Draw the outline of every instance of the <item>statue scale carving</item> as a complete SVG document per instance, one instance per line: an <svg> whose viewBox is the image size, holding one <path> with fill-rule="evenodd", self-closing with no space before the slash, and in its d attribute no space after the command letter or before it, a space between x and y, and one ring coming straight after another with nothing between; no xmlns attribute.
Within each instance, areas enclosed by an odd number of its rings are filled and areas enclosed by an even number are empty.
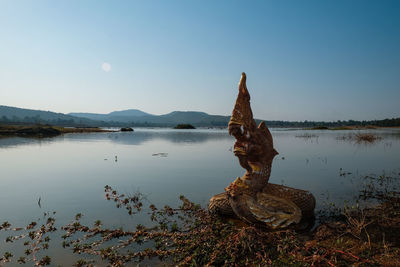
<svg viewBox="0 0 400 267"><path fill-rule="evenodd" d="M246 74L242 73L241 79L239 83L239 91L235 106L228 127L229 133L236 138L234 149L234 154L238 157L240 165L247 171L243 176L238 178L225 188L225 192L214 196L210 199L209 208L210 212L231 217L237 217L247 223L261 225L270 229L278 229L287 227L292 224L297 224L303 219L312 218L314 214L315 203L315 199L312 194L306 191L269 183L269 180L273 158L278 154L273 145L273 139L271 134L264 122L262 122L257 126L254 120L250 104L250 95L246 86Z"/></svg>

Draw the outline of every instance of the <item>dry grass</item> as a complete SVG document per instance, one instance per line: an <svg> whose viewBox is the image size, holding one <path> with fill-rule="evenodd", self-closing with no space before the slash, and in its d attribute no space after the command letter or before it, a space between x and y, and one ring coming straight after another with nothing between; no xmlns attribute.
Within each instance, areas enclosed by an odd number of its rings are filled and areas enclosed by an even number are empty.
<svg viewBox="0 0 400 267"><path fill-rule="evenodd" d="M349 133L351 134L347 134L336 137L337 140L348 141L354 141L358 144L372 144L382 139L382 137L376 135L371 133L361 133L353 134Z"/></svg>
<svg viewBox="0 0 400 267"><path fill-rule="evenodd" d="M79 128L71 128L57 127L53 127L58 129L63 133L82 133L99 132L114 132L110 130L106 130L99 128L95 127L85 128L87 127Z"/></svg>
<svg viewBox="0 0 400 267"><path fill-rule="evenodd" d="M376 141L381 139L382 138L378 136L370 133L359 133L355 135L356 142L359 143L363 143L361 142L368 143L374 143Z"/></svg>

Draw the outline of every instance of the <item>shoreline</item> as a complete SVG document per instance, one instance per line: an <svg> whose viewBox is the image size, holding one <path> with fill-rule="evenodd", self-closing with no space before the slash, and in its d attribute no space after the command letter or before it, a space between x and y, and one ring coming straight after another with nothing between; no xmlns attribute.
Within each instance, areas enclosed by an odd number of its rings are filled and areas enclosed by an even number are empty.
<svg viewBox="0 0 400 267"><path fill-rule="evenodd" d="M88 133L115 132L119 132L122 130L116 130L106 129L98 127L68 127L48 125L0 125L0 137L29 137L38 138L53 137L69 133ZM319 127L300 128L292 127L270 127L271 129L278 128L309 130L311 131L320 130L328 131L349 130L368 130L391 129L400 129L400 126L385 127L377 126L350 126L328 127L323 126ZM206 129L224 129L227 127L203 127ZM151 129L158 128L171 128L169 127L138 127L141 128L147 128ZM197 128L202 130L202 127Z"/></svg>
<svg viewBox="0 0 400 267"><path fill-rule="evenodd" d="M49 137L53 137L69 133L88 133L97 132L95 133L102 132L117 132L112 130L107 130L95 127L84 127L80 128L74 127L69 128L65 127L58 126L38 125L0 125L0 137L14 137L12 136L21 137L36 137L40 138Z"/></svg>
<svg viewBox="0 0 400 267"><path fill-rule="evenodd" d="M399 129L400 127L400 126L390 126L384 127L380 126L369 125L365 126L342 126L332 127L320 126L304 128L302 129L307 130L329 130L333 131L342 130L367 130L384 129L388 128L393 129Z"/></svg>

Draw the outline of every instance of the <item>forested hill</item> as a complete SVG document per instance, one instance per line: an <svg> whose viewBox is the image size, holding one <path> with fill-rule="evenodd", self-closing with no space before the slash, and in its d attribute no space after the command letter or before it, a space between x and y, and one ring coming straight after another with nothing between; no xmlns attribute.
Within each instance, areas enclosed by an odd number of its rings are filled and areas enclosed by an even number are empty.
<svg viewBox="0 0 400 267"><path fill-rule="evenodd" d="M0 123L11 124L46 124L64 126L86 126L109 127L113 126L118 127L122 126L141 127L172 127L178 124L191 124L197 127L223 127L227 125L231 116L211 115L203 112L189 111L176 111L162 115L152 115L139 110L133 110L117 111L106 114L84 113L73 113L67 114L19 108L0 105ZM318 127L362 126L372 126L387 127L400 126L400 118L394 118L390 119L365 121L357 121L353 120L329 122L318 121L265 121L268 127L297 127L301 128ZM256 120L258 124L262 120Z"/></svg>
<svg viewBox="0 0 400 267"><path fill-rule="evenodd" d="M130 110L115 111L107 114L87 113L71 113L67 114L76 117L86 118L95 120L106 121L118 121L125 122L131 120L131 118L136 117L148 116L152 116L151 114L135 109L128 109Z"/></svg>
<svg viewBox="0 0 400 267"><path fill-rule="evenodd" d="M45 111L19 108L0 105L0 123L4 123L31 124L46 124L64 126L95 126L99 122L85 118L72 116L61 113L57 113L49 111Z"/></svg>

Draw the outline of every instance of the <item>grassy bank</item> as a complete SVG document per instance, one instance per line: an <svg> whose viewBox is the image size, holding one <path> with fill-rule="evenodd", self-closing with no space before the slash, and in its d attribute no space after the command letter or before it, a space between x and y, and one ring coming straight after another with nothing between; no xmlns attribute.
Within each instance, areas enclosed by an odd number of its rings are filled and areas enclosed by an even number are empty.
<svg viewBox="0 0 400 267"><path fill-rule="evenodd" d="M16 125L0 125L0 136L9 136L32 137L52 137L67 133L79 133L102 132L109 132L111 131L98 128L68 128L55 126L39 125L28 125L24 126Z"/></svg>

